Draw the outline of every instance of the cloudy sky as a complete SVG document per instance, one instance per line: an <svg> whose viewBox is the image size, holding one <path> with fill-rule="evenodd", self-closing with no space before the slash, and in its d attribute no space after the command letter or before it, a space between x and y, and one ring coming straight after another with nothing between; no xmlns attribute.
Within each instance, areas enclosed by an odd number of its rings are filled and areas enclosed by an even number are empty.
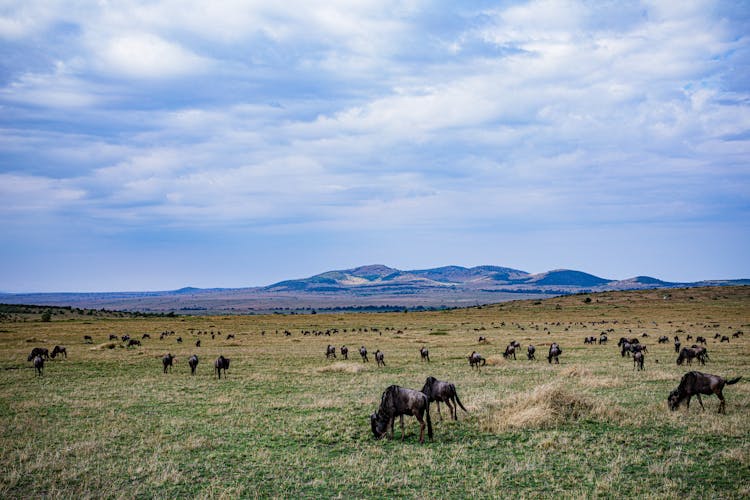
<svg viewBox="0 0 750 500"><path fill-rule="evenodd" d="M746 1L392 1L388 0L276 1L0 0L0 291L102 291L254 286L377 262L402 269L493 264L534 272L568 267L619 280L643 274L674 281L750 277L750 3Z"/></svg>

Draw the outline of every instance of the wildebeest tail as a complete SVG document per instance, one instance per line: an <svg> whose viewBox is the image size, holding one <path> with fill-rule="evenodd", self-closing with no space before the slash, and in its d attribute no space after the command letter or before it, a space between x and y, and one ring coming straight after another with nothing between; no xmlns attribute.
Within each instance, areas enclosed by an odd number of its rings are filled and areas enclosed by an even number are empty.
<svg viewBox="0 0 750 500"><path fill-rule="evenodd" d="M731 385L737 383L742 377L740 376L726 381L727 386L728 385Z"/></svg>
<svg viewBox="0 0 750 500"><path fill-rule="evenodd" d="M456 390L455 391L455 387L453 387L453 389L457 404L466 412L468 413L468 412L461 402Z"/></svg>
<svg viewBox="0 0 750 500"><path fill-rule="evenodd" d="M484 358L483 357L481 361L482 365L482 366L486 365L486 359Z"/></svg>

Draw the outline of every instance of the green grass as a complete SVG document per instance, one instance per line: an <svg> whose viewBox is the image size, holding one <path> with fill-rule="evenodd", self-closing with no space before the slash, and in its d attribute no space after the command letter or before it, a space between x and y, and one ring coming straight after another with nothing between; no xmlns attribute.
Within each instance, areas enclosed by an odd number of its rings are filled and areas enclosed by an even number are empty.
<svg viewBox="0 0 750 500"><path fill-rule="evenodd" d="M704 397L705 413L694 400L690 411L668 412L665 398L687 369L674 364L673 346L656 344L658 335L706 335L712 362L701 370L725 376L750 376L747 335L723 345L713 340L714 331L729 334L750 326L750 292L749 288L673 290L670 301L657 292L624 292L593 295L590 305L575 297L440 312L191 318L97 318L93 321L4 322L0 336L0 494L3 498L50 497L439 497L695 497L746 498L750 493L750 386L746 380L725 388L727 415L716 415L717 398ZM419 389L428 375L455 382L468 414L459 410L459 421L440 420L433 404L434 441L419 445L417 421L407 416L404 442L397 422L394 440L373 441L368 422L384 388L393 383ZM620 336L642 336L649 346L645 372L635 372L629 358L621 358L615 344ZM69 359L49 361L43 378L36 377L26 358L32 346L67 345ZM140 349L96 349L111 333L152 336ZM386 368L362 363L356 349L362 345L385 352ZM220 353L233 360L227 380L213 378L212 362ZM546 363L546 345L555 340L564 348L559 367ZM325 346L350 346L350 360L325 360ZM609 346L583 346L583 338L611 328ZM523 354L516 362L500 356L510 339L521 341ZM481 371L471 370L465 357L475 349L489 360ZM162 374L161 357L166 351L178 355L172 374ZM186 360L194 351L201 359L196 377L190 377ZM341 330L332 336L302 336L301 330ZM525 346L537 344L537 363L525 360ZM428 346L432 363L420 362L419 347ZM189 332L219 330L215 340ZM159 332L173 329L177 335L159 341ZM83 335L94 336L94 344L83 344ZM477 344L478 335L488 336L489 344ZM551 393L557 405L544 404ZM199 337L204 347L193 347Z"/></svg>

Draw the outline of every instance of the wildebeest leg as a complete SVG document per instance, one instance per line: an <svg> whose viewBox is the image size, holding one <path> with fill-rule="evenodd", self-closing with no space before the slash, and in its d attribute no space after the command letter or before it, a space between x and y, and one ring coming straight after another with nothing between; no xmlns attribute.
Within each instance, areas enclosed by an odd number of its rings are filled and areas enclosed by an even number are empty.
<svg viewBox="0 0 750 500"><path fill-rule="evenodd" d="M689 410L689 406L692 395L688 395L685 401L686 401L686 410Z"/></svg>
<svg viewBox="0 0 750 500"><path fill-rule="evenodd" d="M439 416L441 421L443 420L442 417L440 410L440 401L437 401L436 399L436 403Z"/></svg>
<svg viewBox="0 0 750 500"><path fill-rule="evenodd" d="M389 421L390 427L390 434L389 439L393 439L394 435L394 427L395 417L390 417Z"/></svg>
<svg viewBox="0 0 750 500"><path fill-rule="evenodd" d="M699 394L697 394L697 397L702 409L705 410L705 408L702 402L701 395Z"/></svg>
<svg viewBox="0 0 750 500"><path fill-rule="evenodd" d="M451 404L451 398L447 398L444 402L448 406L449 410L449 418L456 420L455 419L454 413L455 411L455 406Z"/></svg>
<svg viewBox="0 0 750 500"><path fill-rule="evenodd" d="M415 413L415 416L420 424L420 433L419 442L422 443L424 442L424 430L426 425L420 413L416 412L418 413Z"/></svg>

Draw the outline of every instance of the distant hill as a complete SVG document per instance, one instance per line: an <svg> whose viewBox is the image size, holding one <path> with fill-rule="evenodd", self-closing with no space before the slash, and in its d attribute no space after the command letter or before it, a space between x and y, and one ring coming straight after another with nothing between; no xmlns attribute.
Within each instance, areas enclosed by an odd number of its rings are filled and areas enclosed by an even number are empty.
<svg viewBox="0 0 750 500"><path fill-rule="evenodd" d="M687 283L671 283L647 276L638 276L624 280L613 280L574 270L561 269L535 274L507 267L489 266L472 267L450 266L419 270L401 270L382 265L368 265L351 269L330 271L306 278L287 280L263 287L228 289L203 289L187 287L172 291L97 293L50 293L0 294L0 304L27 304L158 313L173 312L180 314L239 314L277 312L284 313L335 310L353 311L362 310L394 310L469 306L519 299L603 291L708 286L750 285L750 280L715 280Z"/></svg>

